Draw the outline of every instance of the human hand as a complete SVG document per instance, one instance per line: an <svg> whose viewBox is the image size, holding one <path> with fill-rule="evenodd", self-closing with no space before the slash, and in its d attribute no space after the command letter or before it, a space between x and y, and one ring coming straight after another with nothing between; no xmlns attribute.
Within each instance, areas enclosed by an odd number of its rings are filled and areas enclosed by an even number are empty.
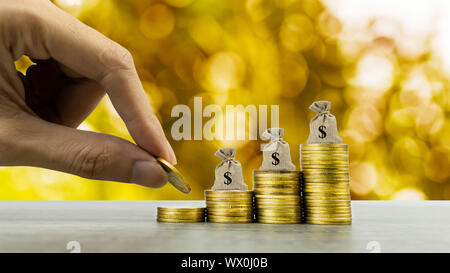
<svg viewBox="0 0 450 273"><path fill-rule="evenodd" d="M0 166L32 166L58 170L88 178L133 183L151 187L161 187L167 179L166 174L153 157L161 156L172 163L176 164L176 157L165 136L159 121L152 111L136 71L131 54L127 50L58 8L48 0L1 0L0 5L0 151ZM106 92L137 145L125 140L111 135L77 130L76 128L93 110ZM25 77L16 71L13 63L24 55L32 58L37 64L29 68Z"/></svg>

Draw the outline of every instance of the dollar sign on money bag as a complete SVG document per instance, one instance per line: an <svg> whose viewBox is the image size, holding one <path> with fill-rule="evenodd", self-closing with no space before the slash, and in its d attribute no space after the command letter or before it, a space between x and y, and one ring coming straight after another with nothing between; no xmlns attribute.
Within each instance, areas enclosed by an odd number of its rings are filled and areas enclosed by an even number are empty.
<svg viewBox="0 0 450 273"><path fill-rule="evenodd" d="M272 162L272 165L276 165L275 166L279 164L280 163L280 159L277 157L279 157L279 153L278 152L274 152L272 155L272 157L275 161Z"/></svg>
<svg viewBox="0 0 450 273"><path fill-rule="evenodd" d="M227 185L231 184L232 180L231 176L231 172L228 171L224 173L224 176L226 180L224 182L225 185Z"/></svg>
<svg viewBox="0 0 450 273"><path fill-rule="evenodd" d="M327 136L325 129L326 131L326 126L322 125L318 127L318 129L321 134L320 133L319 138L323 138L322 139L326 137L326 134Z"/></svg>

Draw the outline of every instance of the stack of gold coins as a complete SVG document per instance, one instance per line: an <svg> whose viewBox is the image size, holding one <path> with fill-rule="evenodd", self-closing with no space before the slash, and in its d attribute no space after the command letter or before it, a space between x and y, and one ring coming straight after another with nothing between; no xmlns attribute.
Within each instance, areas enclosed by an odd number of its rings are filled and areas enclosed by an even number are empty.
<svg viewBox="0 0 450 273"><path fill-rule="evenodd" d="M253 202L254 197L252 191L224 190L212 191L214 190L206 190L205 193L207 213L207 222L224 223L248 223L253 222L254 217Z"/></svg>
<svg viewBox="0 0 450 273"><path fill-rule="evenodd" d="M288 224L293 224L300 223L302 219L302 215L300 203L300 189L301 173L297 171L288 171L284 172L274 171L259 171L255 170L253 174L254 188L256 204L256 218L259 223Z"/></svg>
<svg viewBox="0 0 450 273"><path fill-rule="evenodd" d="M348 151L348 145L344 144L303 144L300 148L300 153L301 169L304 177L302 193L303 197L305 218L306 223L315 224L341 225L351 224L352 220L351 207L350 185Z"/></svg>
<svg viewBox="0 0 450 273"><path fill-rule="evenodd" d="M160 222L183 223L205 222L205 209L199 207L193 208L195 207L182 207L184 208L178 207L157 207L157 221Z"/></svg>

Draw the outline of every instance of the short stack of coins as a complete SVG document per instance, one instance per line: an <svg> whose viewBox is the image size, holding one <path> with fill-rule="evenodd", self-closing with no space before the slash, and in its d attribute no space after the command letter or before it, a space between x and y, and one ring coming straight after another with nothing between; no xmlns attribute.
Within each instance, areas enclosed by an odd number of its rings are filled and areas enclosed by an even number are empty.
<svg viewBox="0 0 450 273"><path fill-rule="evenodd" d="M253 205L254 196L253 191L225 190L206 190L205 194L207 213L207 221L217 223L251 223L254 219L254 210Z"/></svg>
<svg viewBox="0 0 450 273"><path fill-rule="evenodd" d="M344 144L303 144L300 148L300 161L304 179L302 193L304 204L304 214L306 223L313 224L336 225L340 224L345 225L351 224L352 220L348 153L348 145Z"/></svg>
<svg viewBox="0 0 450 273"><path fill-rule="evenodd" d="M277 171L261 171L255 170L253 174L253 178L256 206L256 220L261 223L282 224L295 224L300 223L302 219L302 215L300 203L300 189L301 173L297 171L287 171L283 172Z"/></svg>
<svg viewBox="0 0 450 273"><path fill-rule="evenodd" d="M205 222L205 208L190 208L168 207L157 207L157 222L184 223Z"/></svg>

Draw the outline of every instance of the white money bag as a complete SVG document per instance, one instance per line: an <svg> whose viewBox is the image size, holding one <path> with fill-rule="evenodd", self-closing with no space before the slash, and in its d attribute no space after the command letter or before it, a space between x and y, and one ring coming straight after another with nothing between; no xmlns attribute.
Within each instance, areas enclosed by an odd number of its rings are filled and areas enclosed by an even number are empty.
<svg viewBox="0 0 450 273"><path fill-rule="evenodd" d="M214 155L222 159L222 161L215 169L215 181L212 190L248 190L248 186L244 182L241 165L235 158L236 150L233 148L220 148Z"/></svg>
<svg viewBox="0 0 450 273"><path fill-rule="evenodd" d="M330 113L331 102L326 101L315 101L309 108L318 114L311 120L310 125L310 134L306 144L342 144L342 139L338 136L337 124L335 116Z"/></svg>
<svg viewBox="0 0 450 273"><path fill-rule="evenodd" d="M264 171L292 171L296 170L296 166L292 163L290 153L290 148L288 143L282 139L284 132L284 128L269 128L262 134L263 138L270 139L270 142L263 147L263 161L261 166L259 170Z"/></svg>

